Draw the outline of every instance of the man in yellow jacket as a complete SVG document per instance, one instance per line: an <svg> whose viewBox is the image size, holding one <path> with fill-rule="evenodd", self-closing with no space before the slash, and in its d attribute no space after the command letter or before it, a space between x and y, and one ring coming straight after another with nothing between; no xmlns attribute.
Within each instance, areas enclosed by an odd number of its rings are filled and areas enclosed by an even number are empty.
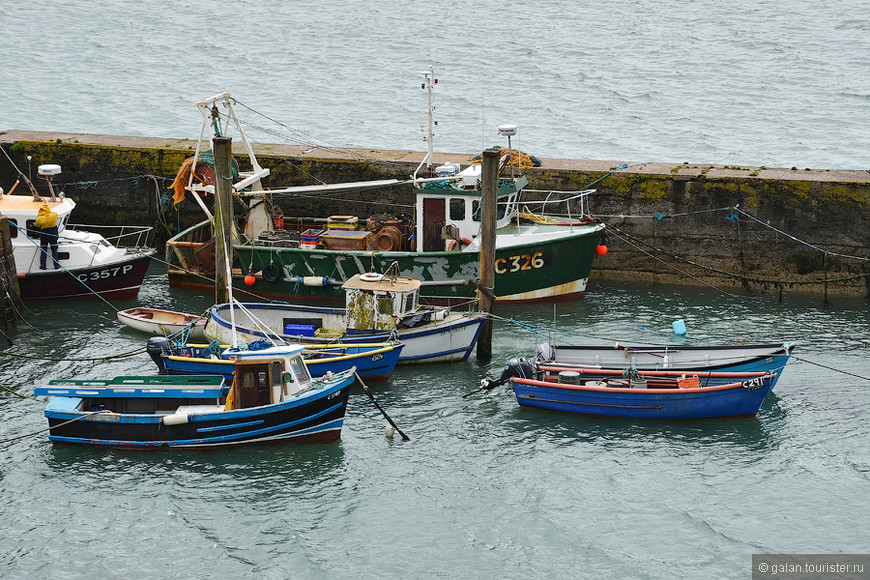
<svg viewBox="0 0 870 580"><path fill-rule="evenodd" d="M36 220L34 224L36 228L40 228L40 241L41 245L40 266L40 270L46 270L46 261L48 249L50 247L52 254L55 270L60 268L58 260L58 230L57 223L58 217L56 212L51 211L49 206L45 203L40 209Z"/></svg>

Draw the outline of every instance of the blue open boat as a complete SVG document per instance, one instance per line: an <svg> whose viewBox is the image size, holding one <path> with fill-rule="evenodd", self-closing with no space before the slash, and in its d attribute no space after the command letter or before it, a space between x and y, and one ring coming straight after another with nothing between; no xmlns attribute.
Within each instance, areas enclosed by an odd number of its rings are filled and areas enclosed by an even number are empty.
<svg viewBox="0 0 870 580"><path fill-rule="evenodd" d="M319 377L331 373L335 374L346 370L353 366L359 376L370 382L385 381L391 376L404 345L396 342L382 343L341 344L325 345L303 345L302 355L312 377ZM148 350L160 370L160 374L181 375L197 375L216 374L223 375L228 381L232 381L235 358L240 351L224 345L189 344L182 346L171 345L164 339L156 337L149 340Z"/></svg>
<svg viewBox="0 0 870 580"><path fill-rule="evenodd" d="M234 361L235 379L230 387L222 376L130 376L104 380L52 380L47 386L35 388L35 394L52 397L44 411L50 426L49 438L51 442L126 448L200 448L289 441L330 441L340 438L350 387L355 379L355 369L313 380L302 357L303 348L299 346L279 346L256 351L241 351Z"/></svg>
<svg viewBox="0 0 870 580"><path fill-rule="evenodd" d="M631 384L611 386L611 382L591 381L580 384L561 383L557 376L550 375L541 380L530 378L514 377L510 378L518 404L522 406L582 414L651 419L692 419L739 416L755 416L774 383L776 373L762 373L753 378L724 384L705 386L701 384L687 388L677 386L666 388L632 388Z"/></svg>

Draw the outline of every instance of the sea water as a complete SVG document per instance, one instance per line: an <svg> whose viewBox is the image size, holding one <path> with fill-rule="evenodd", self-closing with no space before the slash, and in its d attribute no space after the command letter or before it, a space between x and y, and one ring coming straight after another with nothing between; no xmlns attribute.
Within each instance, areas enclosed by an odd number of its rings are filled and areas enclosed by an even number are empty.
<svg viewBox="0 0 870 580"><path fill-rule="evenodd" d="M407 0L376 2L289 0L186 1L66 0L59 2L5 2L0 39L0 128L196 139L201 121L195 102L227 90L244 105L238 110L254 140L340 147L425 151L426 100L420 73L433 65L439 82L435 92L436 150L474 154L494 145L508 145L495 129L502 123L519 126L511 145L539 157L601 159L628 162L683 162L825 169L867 169L870 146L870 22L864 1L842 0L836 2L749 0L731 2L654 0L504 2L500 1L420 3Z"/></svg>
<svg viewBox="0 0 870 580"><path fill-rule="evenodd" d="M95 378L157 371L143 348L148 337L118 323L112 307L103 304L33 303L0 360L0 439L2 443L0 577L121 578L146 576L228 578L748 578L752 553L863 553L870 528L870 428L865 416L870 400L870 373L865 362L870 328L864 300L792 295L728 296L716 291L611 284L593 281L584 299L570 303L496 306L492 361L399 366L388 383L371 385L377 400L411 441L385 435L386 422L359 387L353 388L341 440L331 444L286 445L205 451L120 451L52 445L45 434L44 401L30 398L34 387L56 377ZM473 394L482 378L497 377L509 357L533 356L535 344L548 340L610 345L617 341L678 345L795 342L794 356L756 417L668 422L588 417L520 408L508 386ZM138 299L114 304L118 309L143 304L202 313L215 297L169 288L163 271L154 265ZM683 319L687 335L673 335L671 323Z"/></svg>
<svg viewBox="0 0 870 580"><path fill-rule="evenodd" d="M492 360L402 367L374 395L412 441L385 437L385 421L360 390L354 390L339 443L189 452L134 452L55 446L47 441L44 401L30 398L34 387L54 378L88 378L154 372L141 335L117 323L114 310L139 304L201 313L213 302L213 296L169 288L160 265L154 265L137 301L30 304L0 359L1 450L0 577L405 578L749 578L752 553L866 553L870 524L870 445L866 300L761 294L607 284L593 278L583 301L497 307ZM255 140L327 146L424 150L425 101L420 72L434 66L436 73L436 150L474 153L503 141L494 129L503 122L519 125L513 145L537 156L856 169L866 167L870 140L870 22L864 5L853 0L823 3L625 1L506 3L324 2L72 1L3 5L0 128L192 138L200 131L196 100L224 91L232 92ZM581 343L721 344L794 341L796 354L756 418L676 422L639 422L520 409L508 387L464 397L514 356L532 356L536 342L550 339ZM673 335L672 324L682 319L686 336Z"/></svg>

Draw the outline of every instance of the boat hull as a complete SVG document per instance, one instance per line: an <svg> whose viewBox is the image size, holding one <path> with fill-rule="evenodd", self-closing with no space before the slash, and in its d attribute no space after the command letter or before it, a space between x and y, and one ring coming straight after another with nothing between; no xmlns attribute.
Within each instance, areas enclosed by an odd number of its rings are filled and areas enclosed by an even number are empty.
<svg viewBox="0 0 870 580"><path fill-rule="evenodd" d="M769 344L703 347L681 346L656 347L619 345L617 347L541 345L537 348L536 362L540 365L595 368L651 370L738 372L775 372L774 385L789 360L794 346L790 343Z"/></svg>
<svg viewBox="0 0 870 580"><path fill-rule="evenodd" d="M389 341L395 339L405 344L397 362L403 364L454 361L463 361L468 358L487 320L481 313L452 313L445 320L416 328L399 329L395 334L385 331L356 331L340 337L340 342L353 344ZM344 309L323 307L292 305L248 303L243 305L250 313L235 308L235 335L238 340L249 343L268 338L281 340L290 343L330 344L336 342L339 337L322 338L283 333L285 320L316 320L328 317L344 318ZM233 325L230 319L229 304L214 306L210 311L205 331L206 337L224 344L233 344ZM250 316L264 323L270 329L269 333L257 329L255 322Z"/></svg>
<svg viewBox="0 0 870 580"><path fill-rule="evenodd" d="M204 332L205 318L179 312L159 309L135 307L130 309L122 310L117 313L118 320L133 329L156 336L166 336L189 328L189 340L196 341L202 341L206 340ZM190 322L196 322L191 327Z"/></svg>
<svg viewBox="0 0 870 580"><path fill-rule="evenodd" d="M385 272L392 263L397 263L399 275L419 279L423 285L420 295L434 303L474 299L479 275L479 253L474 251L430 252L386 251L342 251L319 249L234 245L237 256L233 285L240 289L266 298L327 304L345 301L341 285L354 275L372 271ZM494 263L496 300L504 302L538 301L581 297L585 291L603 225L573 227L531 226L510 234L498 234ZM167 242L166 256L170 286L205 289L208 285L198 270L194 256L195 244L186 240L193 235L194 227ZM253 284L245 283L246 274L253 275Z"/></svg>
<svg viewBox="0 0 870 580"><path fill-rule="evenodd" d="M105 299L131 299L137 296L147 271L153 251L139 254L131 254L126 259L109 264L93 267L68 270L58 269L37 270L18 274L18 282L22 299L28 300L67 299L95 299L99 296Z"/></svg>
<svg viewBox="0 0 870 580"><path fill-rule="evenodd" d="M687 389L662 389L616 388L601 386L569 385L513 377L511 381L518 404L522 406L578 414L647 419L697 419L741 416L748 417L755 416L774 383L773 373L763 378L715 386Z"/></svg>
<svg viewBox="0 0 870 580"><path fill-rule="evenodd" d="M204 448L287 442L319 441L326 442L339 439L353 375L345 380L306 396L273 405L221 412L189 412L183 424L165 424L165 415L146 414L90 413L81 409L83 398L53 396L45 411L51 429L49 438L52 442L106 447L147 449L158 448Z"/></svg>
<svg viewBox="0 0 870 580"><path fill-rule="evenodd" d="M370 382L387 381L393 372L403 348L403 344L370 346L360 345L345 345L330 349L331 354L327 354L322 358L306 358L306 365L312 377L320 377L330 372L334 374L347 370L352 366L356 367L357 374ZM207 348L202 346L186 345L178 355L163 355L162 360L167 373L171 375L195 375L218 374L224 376L229 382L233 379L234 361L230 359L214 359L203 356L203 352Z"/></svg>

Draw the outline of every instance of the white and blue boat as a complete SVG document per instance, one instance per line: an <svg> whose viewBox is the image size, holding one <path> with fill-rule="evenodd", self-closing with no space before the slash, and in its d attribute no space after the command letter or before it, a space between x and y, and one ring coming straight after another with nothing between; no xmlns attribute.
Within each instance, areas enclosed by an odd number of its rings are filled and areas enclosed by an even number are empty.
<svg viewBox="0 0 870 580"><path fill-rule="evenodd" d="M694 372L710 371L721 372L775 372L774 385L789 360L795 346L792 342L756 344L740 344L727 346L695 346L673 345L656 346L623 344L618 342L611 346L557 345L543 343L536 347L535 364L557 367L567 370L581 368L654 370Z"/></svg>
<svg viewBox="0 0 870 580"><path fill-rule="evenodd" d="M211 307L204 332L209 339L230 344L234 331L240 340L249 343L261 340L280 342L328 345L337 342L354 344L397 340L405 345L397 362L404 363L463 361L469 357L486 321L485 314L474 311L458 311L442 306L423 306L419 304L420 280L405 277L369 273L355 275L342 285L346 295L346 308L322 307L279 303L226 303Z"/></svg>
<svg viewBox="0 0 870 580"><path fill-rule="evenodd" d="M106 380L51 380L47 386L35 388L35 394L51 397L44 413L48 420L51 442L120 448L206 448L293 441L332 441L340 438L350 387L356 377L354 369L313 379L302 358L303 348L295 345L270 347L262 350L239 352L234 361L234 381L229 385L222 375L198 376L124 376Z"/></svg>

